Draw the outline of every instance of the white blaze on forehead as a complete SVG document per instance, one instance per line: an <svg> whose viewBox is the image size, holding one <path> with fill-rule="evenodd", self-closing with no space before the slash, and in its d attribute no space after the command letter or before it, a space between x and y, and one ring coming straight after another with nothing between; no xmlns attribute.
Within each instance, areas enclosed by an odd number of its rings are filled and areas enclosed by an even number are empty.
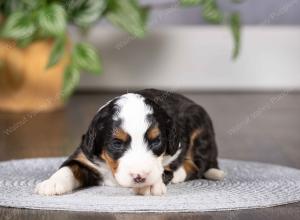
<svg viewBox="0 0 300 220"><path fill-rule="evenodd" d="M115 174L116 179L120 185L128 187L132 187L133 181L132 174L146 175L146 180L145 184L152 184L160 178L163 172L163 168L161 163L162 157L158 157L154 155L152 151L148 149L148 146L144 139L145 134L147 130L150 126L150 122L147 120L147 116L153 113L151 106L146 105L145 98L137 94L130 93L120 96L116 103L119 108L118 113L114 116L114 120L122 119L121 127L124 131L130 135L131 139L129 148L119 160L118 159L119 164L118 168Z"/></svg>
<svg viewBox="0 0 300 220"><path fill-rule="evenodd" d="M121 127L129 134L133 137L131 138L134 139L134 137L139 137L143 136L149 127L150 125L147 119L147 115L153 113L153 111L150 106L146 105L144 97L138 94L128 93L129 94L122 95L116 103L119 107L119 111L117 115L116 115L114 119L121 119L122 121Z"/></svg>

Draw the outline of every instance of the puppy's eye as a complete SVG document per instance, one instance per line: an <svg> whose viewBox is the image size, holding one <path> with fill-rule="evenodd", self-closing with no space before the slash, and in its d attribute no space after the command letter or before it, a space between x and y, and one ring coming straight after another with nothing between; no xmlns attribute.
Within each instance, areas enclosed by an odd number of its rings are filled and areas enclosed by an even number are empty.
<svg viewBox="0 0 300 220"><path fill-rule="evenodd" d="M118 139L113 139L112 142L112 146L114 146L116 148L121 148L123 145L124 144L122 140Z"/></svg>
<svg viewBox="0 0 300 220"><path fill-rule="evenodd" d="M151 148L154 147L159 146L161 144L161 140L160 136L156 137L155 139L151 140L149 140L149 144Z"/></svg>

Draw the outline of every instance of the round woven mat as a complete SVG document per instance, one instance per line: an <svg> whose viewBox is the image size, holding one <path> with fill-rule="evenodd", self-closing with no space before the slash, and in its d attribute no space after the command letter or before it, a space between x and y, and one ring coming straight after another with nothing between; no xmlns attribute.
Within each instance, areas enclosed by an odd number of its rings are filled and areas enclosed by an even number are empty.
<svg viewBox="0 0 300 220"><path fill-rule="evenodd" d="M134 195L130 189L115 187L99 186L77 191L66 195L49 197L37 195L33 193L34 188L37 183L49 177L59 166L64 158L49 158L45 159L31 159L10 161L0 163L0 206L24 208L37 209L78 211L115 212L165 212L214 211L255 208L268 207L300 201L300 170L291 168L261 163L229 160L220 160L220 167L227 173L225 180L217 182L205 180L198 180L177 184L173 184L169 185L167 195L161 197L155 196L149 196L147 197Z"/></svg>

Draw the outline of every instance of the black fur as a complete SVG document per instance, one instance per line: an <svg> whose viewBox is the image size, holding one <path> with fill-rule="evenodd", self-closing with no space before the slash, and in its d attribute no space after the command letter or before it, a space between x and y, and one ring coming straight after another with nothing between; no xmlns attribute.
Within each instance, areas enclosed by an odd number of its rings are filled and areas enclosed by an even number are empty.
<svg viewBox="0 0 300 220"><path fill-rule="evenodd" d="M189 147L193 146L194 161L199 170L197 172L189 174L188 179L203 178L204 172L210 168L218 168L217 157L217 149L212 121L206 111L200 106L191 100L179 94L153 89L146 89L138 92L137 93L156 103L160 110L159 114L164 111L168 116L169 125L166 131L168 134L168 147L166 152L172 156L178 149L179 141L181 145L182 151L177 160L173 161L170 165L170 169L174 171L180 167L183 163ZM204 132L194 140L194 143L190 143L191 133L197 129L201 129Z"/></svg>

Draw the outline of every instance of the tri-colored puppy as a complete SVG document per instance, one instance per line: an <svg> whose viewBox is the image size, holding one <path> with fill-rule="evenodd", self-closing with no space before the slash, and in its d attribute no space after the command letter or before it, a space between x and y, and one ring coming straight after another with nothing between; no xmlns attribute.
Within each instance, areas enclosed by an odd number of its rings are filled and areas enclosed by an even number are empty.
<svg viewBox="0 0 300 220"><path fill-rule="evenodd" d="M128 93L113 99L99 109L92 121L86 133L82 138L81 144L75 151L50 178L38 184L36 188L37 193L43 195L58 195L70 192L75 189L97 185L120 186L133 188L137 194L146 195L162 195L166 193L166 185L171 182L176 183L194 179L203 178L214 180L222 180L225 174L218 168L217 155L217 147L212 122L205 110L197 104L181 95L153 89L147 89L133 93Z"/></svg>

